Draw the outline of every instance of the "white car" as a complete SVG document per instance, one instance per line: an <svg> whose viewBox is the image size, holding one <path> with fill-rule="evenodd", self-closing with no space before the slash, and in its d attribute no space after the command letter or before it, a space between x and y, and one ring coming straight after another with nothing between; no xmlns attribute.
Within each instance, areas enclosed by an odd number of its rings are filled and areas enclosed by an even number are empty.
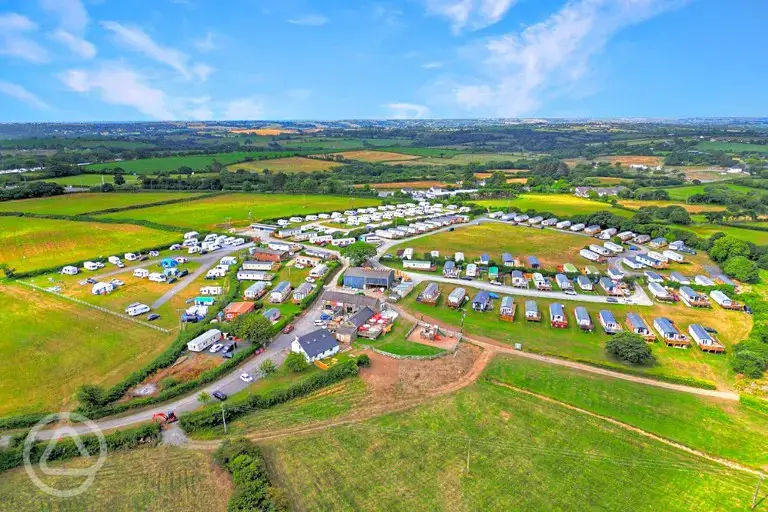
<svg viewBox="0 0 768 512"><path fill-rule="evenodd" d="M210 353L215 353L219 351L223 348L223 344L214 344L209 350Z"/></svg>
<svg viewBox="0 0 768 512"><path fill-rule="evenodd" d="M299 263L297 263L293 266L297 269L304 269L305 267L305 266Z"/></svg>
<svg viewBox="0 0 768 512"><path fill-rule="evenodd" d="M248 373L244 373L239 376L240 380L241 380L246 383L250 383L254 380L252 376L251 377Z"/></svg>
<svg viewBox="0 0 768 512"><path fill-rule="evenodd" d="M315 283L316 280L314 278L310 277L306 277L305 280L306 282L312 284L310 283Z"/></svg>
<svg viewBox="0 0 768 512"><path fill-rule="evenodd" d="M159 251L149 251L149 256L152 257L156 257L160 255Z"/></svg>

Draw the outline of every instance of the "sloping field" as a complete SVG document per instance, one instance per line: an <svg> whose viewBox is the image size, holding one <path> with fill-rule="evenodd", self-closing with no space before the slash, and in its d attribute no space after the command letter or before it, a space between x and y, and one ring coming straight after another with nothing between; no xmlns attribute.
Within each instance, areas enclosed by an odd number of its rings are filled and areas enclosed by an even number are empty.
<svg viewBox="0 0 768 512"><path fill-rule="evenodd" d="M370 184L370 187L374 189L400 189L404 188L425 189L432 187L445 187L450 185L449 183L438 181L423 180L421 181L397 182L376 183ZM355 185L356 188L362 188L364 185Z"/></svg>
<svg viewBox="0 0 768 512"><path fill-rule="evenodd" d="M233 225L244 225L250 222L259 220L345 209L379 205L379 199L341 197L335 196L268 194L227 194L189 202L114 213L105 215L106 218L121 219L141 219L176 226L197 229L212 229L227 223Z"/></svg>
<svg viewBox="0 0 768 512"><path fill-rule="evenodd" d="M261 151L263 152L241 152L219 153L204 155L190 155L141 159L116 162L93 164L85 167L89 170L109 170L119 167L130 173L145 174L154 174L160 172L175 172L181 167L185 166L197 171L203 170L215 160L221 164L226 165L245 160L250 157L254 159L277 156L281 153Z"/></svg>
<svg viewBox="0 0 768 512"><path fill-rule="evenodd" d="M524 194L512 199L496 199L475 201L476 204L490 208L497 208L514 207L524 211L531 209L541 212L547 212L557 216L567 217L582 214L591 214L601 210L606 210L620 216L630 217L633 212L611 208L610 204L607 204L580 198L569 194Z"/></svg>
<svg viewBox="0 0 768 512"><path fill-rule="evenodd" d="M720 141L705 141L696 145L696 148L700 150L708 150L730 152L768 153L768 145L762 144L754 144Z"/></svg>
<svg viewBox="0 0 768 512"><path fill-rule="evenodd" d="M101 511L120 512L173 510L178 512L200 510L215 512L226 512L227 502L232 492L232 482L228 474L215 466L208 454L175 448L146 448L130 451L109 453L102 468L97 473L93 484L81 495L71 498L58 498L47 495L35 486L23 468L19 468L3 473L0 479L0 493L3 497L0 510L17 512L60 511ZM75 488L83 482L83 476L47 476L38 471L44 483L55 488L64 489ZM70 470L91 467L95 461L91 458L78 458L67 461L50 463L51 468L65 468Z"/></svg>
<svg viewBox="0 0 768 512"><path fill-rule="evenodd" d="M47 178L39 181L57 183L63 186L77 186L84 187L99 186L105 183L114 184L114 175L82 174L81 175L61 177L59 178ZM129 174L123 176L127 184L138 183L138 177L134 175Z"/></svg>
<svg viewBox="0 0 768 512"><path fill-rule="evenodd" d="M704 223L702 224L696 224L682 227L682 228L693 232L702 237L708 237L718 232L722 232L728 235L736 237L746 241L754 243L758 245L764 245L768 244L768 232L735 227L717 225L715 224Z"/></svg>
<svg viewBox="0 0 768 512"><path fill-rule="evenodd" d="M172 340L172 336L42 292L37 292L18 284L0 285L0 323L4 330L0 345L0 416L36 412L59 411L69 403L78 386L84 383L114 384L131 372L141 367L165 349Z"/></svg>
<svg viewBox="0 0 768 512"><path fill-rule="evenodd" d="M688 204L684 202L666 201L620 199L618 199L619 203L624 206L633 209L638 209L649 206L665 207L672 206L679 206L691 213L696 213L726 210L725 206L714 204Z"/></svg>
<svg viewBox="0 0 768 512"><path fill-rule="evenodd" d="M378 162L399 161L416 160L420 158L419 156L393 152L384 151L362 150L356 151L348 151L340 153L336 153L349 160L357 160L369 162Z"/></svg>
<svg viewBox="0 0 768 512"><path fill-rule="evenodd" d="M691 196L697 194L703 194L708 185L693 185L689 186L668 188L663 189L668 192L671 200L685 201ZM732 184L728 183L719 185L719 188L726 188L730 190L746 193L754 189L745 186Z"/></svg>
<svg viewBox="0 0 768 512"><path fill-rule="evenodd" d="M266 459L298 510L514 510L540 511L630 510L637 511L740 510L749 502L756 478L723 467L591 416L480 380L471 387L406 412L391 414L362 423L327 429L297 437L266 442Z"/></svg>
<svg viewBox="0 0 768 512"><path fill-rule="evenodd" d="M324 171L332 169L341 165L340 163L317 159L313 159L301 157L289 157L285 158L268 160L257 160L232 164L226 167L231 171L236 171L240 169L259 172L268 169L273 172L284 172L288 173L297 172L305 172Z"/></svg>
<svg viewBox="0 0 768 512"><path fill-rule="evenodd" d="M181 239L180 234L126 224L112 224L7 216L1 216L0 221L0 261L8 264L20 272L43 268L47 268L90 258L105 257L114 254L123 253L171 243Z"/></svg>
<svg viewBox="0 0 768 512"><path fill-rule="evenodd" d="M43 198L28 199L0 202L0 212L18 212L44 214L69 215L77 215L114 208L120 208L130 206L148 204L188 197L198 197L202 194L178 192L151 192L121 193L86 193L68 194Z"/></svg>

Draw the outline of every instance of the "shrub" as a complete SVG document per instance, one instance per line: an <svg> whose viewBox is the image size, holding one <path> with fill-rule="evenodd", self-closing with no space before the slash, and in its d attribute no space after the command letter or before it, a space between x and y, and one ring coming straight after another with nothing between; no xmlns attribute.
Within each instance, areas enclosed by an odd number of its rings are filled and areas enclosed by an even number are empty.
<svg viewBox="0 0 768 512"><path fill-rule="evenodd" d="M766 361L758 355L749 350L742 350L735 355L731 361L731 366L733 370L748 377L756 379L761 377L766 365Z"/></svg>
<svg viewBox="0 0 768 512"><path fill-rule="evenodd" d="M274 374L277 370L275 363L271 359L267 359L262 362L259 366L260 371L265 375L269 375Z"/></svg>
<svg viewBox="0 0 768 512"><path fill-rule="evenodd" d="M257 446L242 438L227 440L214 452L214 461L232 474L236 488L228 503L227 510L231 512L282 511L287 509L287 503L281 490L270 485L267 471L263 458Z"/></svg>
<svg viewBox="0 0 768 512"><path fill-rule="evenodd" d="M649 347L643 338L639 335L630 332L624 331L613 336L606 344L606 351L615 358L628 363L638 365L649 365L654 362L654 358Z"/></svg>
<svg viewBox="0 0 768 512"><path fill-rule="evenodd" d="M305 358L301 353L291 352L286 358L284 362L285 367L289 370L295 373L298 373L305 370L309 365Z"/></svg>
<svg viewBox="0 0 768 512"><path fill-rule="evenodd" d="M370 361L370 357L366 354L362 354L357 358L356 362L357 366L362 368L366 368L370 367L371 362Z"/></svg>

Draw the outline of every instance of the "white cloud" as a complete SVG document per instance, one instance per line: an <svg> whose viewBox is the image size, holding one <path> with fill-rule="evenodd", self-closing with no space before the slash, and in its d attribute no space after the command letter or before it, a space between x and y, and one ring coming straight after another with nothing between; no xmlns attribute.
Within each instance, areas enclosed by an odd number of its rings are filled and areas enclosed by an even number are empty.
<svg viewBox="0 0 768 512"><path fill-rule="evenodd" d="M407 103L391 103L385 106L391 111L390 118L401 119L410 119L426 117L429 113L428 107L422 105Z"/></svg>
<svg viewBox="0 0 768 512"><path fill-rule="evenodd" d="M50 109L51 107L36 95L20 85L5 81L0 80L0 92L23 102L38 109Z"/></svg>
<svg viewBox="0 0 768 512"><path fill-rule="evenodd" d="M79 34L83 32L88 24L89 20L87 12L83 4L80 0L40 0L40 4L42 8L58 16L60 20L60 28L66 31Z"/></svg>
<svg viewBox="0 0 768 512"><path fill-rule="evenodd" d="M288 23L299 25L310 26L321 26L326 24L331 20L325 16L319 15L307 15L299 18L287 19Z"/></svg>
<svg viewBox="0 0 768 512"><path fill-rule="evenodd" d="M15 13L5 13L0 15L0 55L6 55L19 58L34 63L42 63L47 62L49 58L47 50L26 34L37 29L37 25L26 17Z"/></svg>
<svg viewBox="0 0 768 512"><path fill-rule="evenodd" d="M443 67L443 63L441 62L434 61L430 62L427 62L423 64L422 63L422 68L429 69L438 69Z"/></svg>
<svg viewBox="0 0 768 512"><path fill-rule="evenodd" d="M112 21L106 21L101 24L107 29L114 33L118 42L128 48L143 54L147 57L170 67L178 72L188 80L196 76L203 82L214 69L204 63L194 63L190 69L188 54L176 49L162 46L153 40L148 34L138 27L125 25Z"/></svg>
<svg viewBox="0 0 768 512"><path fill-rule="evenodd" d="M425 0L427 13L449 19L453 31L456 35L466 28L474 31L490 26L500 21L518 0Z"/></svg>
<svg viewBox="0 0 768 512"><path fill-rule="evenodd" d="M97 52L95 46L87 40L80 38L60 28L51 34L51 38L64 45L70 49L74 53L84 58L89 59L94 58Z"/></svg>
<svg viewBox="0 0 768 512"><path fill-rule="evenodd" d="M207 32L207 34L202 38L196 41L195 45L198 51L205 53L213 51L219 48L216 38L212 32Z"/></svg>
<svg viewBox="0 0 768 512"><path fill-rule="evenodd" d="M167 120L176 118L171 107L167 96L164 91L149 86L139 74L129 68L119 65L108 65L94 71L70 70L59 76L63 83L71 90L82 94L97 93L102 101L111 104L133 107L147 116L157 119Z"/></svg>
<svg viewBox="0 0 768 512"><path fill-rule="evenodd" d="M264 113L263 103L259 99L253 98L242 98L229 101L223 113L223 119L232 120L246 120L259 119L263 117Z"/></svg>
<svg viewBox="0 0 768 512"><path fill-rule="evenodd" d="M546 20L528 27L518 34L508 34L487 41L478 60L483 61L485 79L477 79L476 83L456 86L453 91L455 102L468 110L480 109L487 114L508 117L515 117L534 112L547 97L557 96L570 88L588 72L590 58L603 49L612 36L626 27L646 20L682 4L687 0L572 0Z"/></svg>

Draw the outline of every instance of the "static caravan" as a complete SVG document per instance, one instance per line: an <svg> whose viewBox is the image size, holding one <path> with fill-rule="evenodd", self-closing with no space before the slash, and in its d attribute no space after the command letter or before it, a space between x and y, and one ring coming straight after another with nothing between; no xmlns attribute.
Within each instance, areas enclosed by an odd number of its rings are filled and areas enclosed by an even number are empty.
<svg viewBox="0 0 768 512"><path fill-rule="evenodd" d="M577 232L581 231L585 229L586 225L582 223L576 223L578 224L571 225L569 229L571 230L569 231Z"/></svg>
<svg viewBox="0 0 768 512"><path fill-rule="evenodd" d="M717 304L726 309L742 309L742 306L731 299L724 293L719 290L714 290L710 292L710 296Z"/></svg>
<svg viewBox="0 0 768 512"><path fill-rule="evenodd" d="M534 269L539 269L541 265L537 257L533 256L528 256L527 260L529 268Z"/></svg>
<svg viewBox="0 0 768 512"><path fill-rule="evenodd" d="M440 289L436 283L429 283L417 298L418 301L429 304L435 304L439 298L440 294Z"/></svg>
<svg viewBox="0 0 768 512"><path fill-rule="evenodd" d="M282 281L278 283L270 293L269 298L269 302L274 303L282 303L288 296L292 289L289 281Z"/></svg>
<svg viewBox="0 0 768 512"><path fill-rule="evenodd" d="M564 291L573 289L573 285L566 275L562 274L558 274L555 276L555 280L559 288Z"/></svg>
<svg viewBox="0 0 768 512"><path fill-rule="evenodd" d="M635 235L633 232L629 231L625 231L618 234L617 233L617 237L623 242L625 242L632 239Z"/></svg>
<svg viewBox="0 0 768 512"><path fill-rule="evenodd" d="M489 265L490 263L490 256L486 253L481 254L481 255L479 259L479 263L482 265Z"/></svg>
<svg viewBox="0 0 768 512"><path fill-rule="evenodd" d="M328 269L328 267L324 264L319 264L312 268L309 273L309 276L313 278L319 278L323 276L327 273Z"/></svg>
<svg viewBox="0 0 768 512"><path fill-rule="evenodd" d="M708 298L703 294L697 292L688 286L682 286L679 290L679 294L684 303L690 306L695 307L704 307L708 308L710 305Z"/></svg>
<svg viewBox="0 0 768 512"><path fill-rule="evenodd" d="M167 280L167 276L163 273L150 273L148 276L149 281L156 282L166 282Z"/></svg>
<svg viewBox="0 0 768 512"><path fill-rule="evenodd" d="M617 229L613 228L608 228L600 233L599 238L603 240L610 240L617 233Z"/></svg>
<svg viewBox="0 0 768 512"><path fill-rule="evenodd" d="M598 315L600 323L606 333L610 335L620 332L622 328L611 311L607 310L600 310Z"/></svg>
<svg viewBox="0 0 768 512"><path fill-rule="evenodd" d="M253 300L258 299L265 294L268 287L267 282L261 281L255 283L247 288L244 292L244 297L247 299L251 299Z"/></svg>
<svg viewBox="0 0 768 512"><path fill-rule="evenodd" d="M526 321L539 322L541 319L541 315L538 306L536 302L532 300L527 300L525 303L525 317Z"/></svg>
<svg viewBox="0 0 768 512"><path fill-rule="evenodd" d="M334 239L330 242L332 246L337 247L346 247L356 242L356 238L341 238L337 239Z"/></svg>
<svg viewBox="0 0 768 512"><path fill-rule="evenodd" d="M478 311L488 311L492 309L492 305L490 296L489 292L484 290L480 290L474 297L472 300L472 306L473 310Z"/></svg>
<svg viewBox="0 0 768 512"><path fill-rule="evenodd" d="M264 271L255 271L241 270L237 272L236 278L240 281L270 281L274 278L274 274L269 273Z"/></svg>
<svg viewBox="0 0 768 512"><path fill-rule="evenodd" d="M406 269L422 270L431 271L435 269L435 267L432 261L420 260L403 260L403 268Z"/></svg>
<svg viewBox="0 0 768 512"><path fill-rule="evenodd" d="M509 296L504 296L501 301L500 308L500 318L505 321L513 321L515 313L516 307L513 297Z"/></svg>
<svg viewBox="0 0 768 512"><path fill-rule="evenodd" d="M631 240L635 243L639 244L643 244L648 243L651 239L650 235L645 234L641 234L636 236Z"/></svg>
<svg viewBox="0 0 768 512"><path fill-rule="evenodd" d="M512 287L524 288L528 288L528 280L525 276L522 271L518 270L514 270L511 274Z"/></svg>
<svg viewBox="0 0 768 512"><path fill-rule="evenodd" d="M525 222L529 219L529 216L524 214L520 214L520 215L515 216L514 221L518 223Z"/></svg>
<svg viewBox="0 0 768 512"><path fill-rule="evenodd" d="M662 237L652 239L649 243L649 246L655 248L662 248L667 246L668 245L668 241L666 238Z"/></svg>
<svg viewBox="0 0 768 512"><path fill-rule="evenodd" d="M488 271L488 276L490 280L497 280L499 276L499 268L495 266L491 266Z"/></svg>
<svg viewBox="0 0 768 512"><path fill-rule="evenodd" d="M665 279L663 276L655 272L651 271L646 271L645 270L644 275L649 283L664 283Z"/></svg>
<svg viewBox="0 0 768 512"><path fill-rule="evenodd" d="M184 234L183 237L185 240L189 239L196 238L200 235L199 234L197 231L192 231Z"/></svg>
<svg viewBox="0 0 768 512"><path fill-rule="evenodd" d="M632 332L641 336L647 340L645 341L655 341L656 337L647 324L637 313L628 313L626 317L626 322L628 329Z"/></svg>
<svg viewBox="0 0 768 512"><path fill-rule="evenodd" d="M607 277L601 277L599 280L599 285L609 296L613 296L624 295L621 289L614 281Z"/></svg>
<svg viewBox="0 0 768 512"><path fill-rule="evenodd" d="M502 253L501 258L503 266L508 267L513 267L514 265L514 260L513 256L509 253L505 252L506 253Z"/></svg>
<svg viewBox="0 0 768 512"><path fill-rule="evenodd" d="M669 243L669 249L673 250L674 251L682 250L686 247L684 241L680 240L675 240L675 241Z"/></svg>
<svg viewBox="0 0 768 512"><path fill-rule="evenodd" d="M552 226L557 224L558 223L558 219L553 217L542 221L542 226Z"/></svg>
<svg viewBox="0 0 768 512"><path fill-rule="evenodd" d="M589 265L584 268L584 270L585 274L590 275L598 276L600 275L600 271L595 266Z"/></svg>
<svg viewBox="0 0 768 512"><path fill-rule="evenodd" d="M684 261L684 257L680 254L674 251L670 250L664 250L662 254L667 258L672 261L679 263L685 262Z"/></svg>
<svg viewBox="0 0 768 512"><path fill-rule="evenodd" d="M133 303L126 308L125 311L129 316L134 317L146 313L150 311L150 306L140 303Z"/></svg>
<svg viewBox="0 0 768 512"><path fill-rule="evenodd" d="M533 279L534 285L537 290L543 290L547 291L552 289L551 282L545 277L539 273L535 273L532 275Z"/></svg>
<svg viewBox="0 0 768 512"><path fill-rule="evenodd" d="M703 275L696 275L694 278L694 283L697 285L701 286L710 287L715 285L714 281L708 277Z"/></svg>
<svg viewBox="0 0 768 512"><path fill-rule="evenodd" d="M652 251L650 251L646 254L650 257L660 261L664 263L668 263L669 262L669 258L663 254L658 252Z"/></svg>
<svg viewBox="0 0 768 512"><path fill-rule="evenodd" d="M621 281L623 280L625 276L624 272L623 272L617 268L612 268L607 269L607 277L614 281Z"/></svg>
<svg viewBox="0 0 768 512"><path fill-rule="evenodd" d="M454 308L458 308L463 304L467 297L466 290L460 287L455 289L448 295L448 306Z"/></svg>
<svg viewBox="0 0 768 512"><path fill-rule="evenodd" d="M220 259L220 264L225 265L233 265L237 264L237 258L233 256L225 256Z"/></svg>
<svg viewBox="0 0 768 512"><path fill-rule="evenodd" d="M581 249L579 253L581 256L591 261L598 262L600 262L603 258L598 254L588 249Z"/></svg>
<svg viewBox="0 0 768 512"><path fill-rule="evenodd" d="M674 302L676 297L660 284L655 282L648 283L648 288L653 297L661 301L670 301Z"/></svg>
<svg viewBox="0 0 768 512"><path fill-rule="evenodd" d="M223 287L219 286L204 286L199 289L199 294L205 296L218 296L223 294Z"/></svg>
<svg viewBox="0 0 768 512"><path fill-rule="evenodd" d="M634 257L625 257L622 259L622 263L627 266L631 269L635 270L639 270L645 267L645 264L644 264Z"/></svg>
<svg viewBox="0 0 768 512"><path fill-rule="evenodd" d="M207 349L215 343L223 339L221 330L215 329L211 329L187 343L187 349L192 352L201 352Z"/></svg>
<svg viewBox="0 0 768 512"><path fill-rule="evenodd" d="M275 267L275 263L271 261L265 261L247 260L242 263L241 270L258 271L267 271L271 270Z"/></svg>
<svg viewBox="0 0 768 512"><path fill-rule="evenodd" d="M676 271L674 271L670 273L670 280L674 281L682 285L690 285L691 283L689 278Z"/></svg>
<svg viewBox="0 0 768 512"><path fill-rule="evenodd" d="M660 317L655 319L654 320L654 327L661 337L664 342L669 346L683 348L687 348L690 342L684 334L680 332L673 322L667 318Z"/></svg>
<svg viewBox="0 0 768 512"><path fill-rule="evenodd" d="M532 218L531 218L528 220L529 224L534 225L540 224L544 220L542 216L536 216Z"/></svg>
<svg viewBox="0 0 768 512"><path fill-rule="evenodd" d="M307 282L303 282L293 291L292 298L293 303L300 303L307 297L311 294L313 290L313 286Z"/></svg>
<svg viewBox="0 0 768 512"><path fill-rule="evenodd" d="M698 324L691 324L688 329L688 331L691 337L697 344L702 351L716 353L723 353L725 349L724 345L715 339L714 335L710 334L704 327Z"/></svg>
<svg viewBox="0 0 768 512"><path fill-rule="evenodd" d="M593 291L594 287L592 282L589 279L589 278L583 275L576 276L577 283L581 290L586 291Z"/></svg>
<svg viewBox="0 0 768 512"><path fill-rule="evenodd" d="M570 227L571 227L571 222L566 220L565 221L561 221L556 223L555 227L558 229L566 229Z"/></svg>
<svg viewBox="0 0 768 512"><path fill-rule="evenodd" d="M624 247L618 244L609 241L605 242L604 242L603 246L610 251L617 254L622 252L624 251Z"/></svg>
<svg viewBox="0 0 768 512"><path fill-rule="evenodd" d="M219 268L213 268L209 270L208 270L206 274L206 279L216 279L224 277L226 274L226 272ZM240 273L241 272L238 272L238 277Z"/></svg>
<svg viewBox="0 0 768 512"><path fill-rule="evenodd" d="M601 232L601 229L599 225L591 225L584 228L584 233L588 235L596 235Z"/></svg>
<svg viewBox="0 0 768 512"><path fill-rule="evenodd" d="M199 296L194 298L194 304L197 306L213 306L215 303L215 298L211 296Z"/></svg>
<svg viewBox="0 0 768 512"><path fill-rule="evenodd" d="M592 331L594 328L591 318L586 308L582 306L579 306L575 308L574 312L577 324L579 328L584 331Z"/></svg>
<svg viewBox="0 0 768 512"><path fill-rule="evenodd" d="M568 321L565 312L564 306L559 303L553 303L549 305L550 322L551 326L557 328L566 328L568 325Z"/></svg>
<svg viewBox="0 0 768 512"><path fill-rule="evenodd" d="M570 263L565 263L563 266L563 270L565 273L572 274L578 273L578 269L574 264Z"/></svg>
<svg viewBox="0 0 768 512"><path fill-rule="evenodd" d="M459 262L463 262L465 259L464 253L462 252L456 252L454 255L454 259L457 263Z"/></svg>
<svg viewBox="0 0 768 512"><path fill-rule="evenodd" d="M457 278L460 272L454 261L449 260L445 262L443 269L443 276L449 278Z"/></svg>
<svg viewBox="0 0 768 512"><path fill-rule="evenodd" d="M402 255L402 259L405 260L410 260L412 259L414 254L414 250L411 248L405 248L403 251Z"/></svg>
<svg viewBox="0 0 768 512"><path fill-rule="evenodd" d="M658 269L662 268L666 268L668 265L663 262L652 257L644 254L639 255L635 256L635 260L646 266Z"/></svg>
<svg viewBox="0 0 768 512"><path fill-rule="evenodd" d="M473 278L477 276L477 265L473 263L469 263L471 264L468 264L465 271L465 275L468 277L472 277Z"/></svg>
<svg viewBox="0 0 768 512"><path fill-rule="evenodd" d="M73 266L66 266L62 268L61 273L61 274L68 275L76 275L79 273L79 269L77 267Z"/></svg>
<svg viewBox="0 0 768 512"><path fill-rule="evenodd" d="M614 253L608 249L602 246L595 244L590 244L589 246L589 250L598 254L602 256L610 256Z"/></svg>
<svg viewBox="0 0 768 512"><path fill-rule="evenodd" d="M276 323L281 316L281 311L277 308L270 308L265 311L261 315L268 319L272 323Z"/></svg>

